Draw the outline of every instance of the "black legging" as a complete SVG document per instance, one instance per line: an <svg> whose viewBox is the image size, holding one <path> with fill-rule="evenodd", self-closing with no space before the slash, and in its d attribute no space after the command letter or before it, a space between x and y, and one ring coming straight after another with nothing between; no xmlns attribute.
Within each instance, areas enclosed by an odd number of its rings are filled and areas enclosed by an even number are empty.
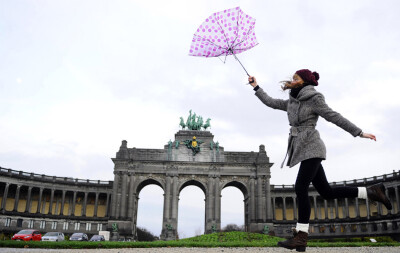
<svg viewBox="0 0 400 253"><path fill-rule="evenodd" d="M308 224L309 222L311 210L309 198L308 193L308 189L311 182L314 186L320 195L325 199L348 198L354 198L358 196L358 187L350 187L348 186L331 188L328 182L323 168L321 164L322 159L318 158L313 158L306 160L302 161L300 166L295 185L295 191L297 196L298 202L298 211L299 217L298 222L304 224Z"/></svg>

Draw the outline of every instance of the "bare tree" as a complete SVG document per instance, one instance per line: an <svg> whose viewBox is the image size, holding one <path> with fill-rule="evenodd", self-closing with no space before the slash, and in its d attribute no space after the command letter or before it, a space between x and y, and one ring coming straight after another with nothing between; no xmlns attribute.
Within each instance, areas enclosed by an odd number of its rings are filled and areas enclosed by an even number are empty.
<svg viewBox="0 0 400 253"><path fill-rule="evenodd" d="M228 224L221 230L224 232L240 231L244 231L244 227L243 225L239 226L235 224Z"/></svg>
<svg viewBox="0 0 400 253"><path fill-rule="evenodd" d="M144 228L138 227L137 226L137 231L138 241L153 241L157 239L157 237L151 233L151 232Z"/></svg>

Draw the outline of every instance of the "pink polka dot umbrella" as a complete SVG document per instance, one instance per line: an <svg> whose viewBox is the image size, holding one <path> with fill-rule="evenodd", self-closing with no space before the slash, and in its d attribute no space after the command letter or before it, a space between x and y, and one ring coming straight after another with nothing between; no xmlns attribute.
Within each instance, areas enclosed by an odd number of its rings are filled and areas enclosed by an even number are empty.
<svg viewBox="0 0 400 253"><path fill-rule="evenodd" d="M224 63L228 55L233 55L249 76L247 71L239 60L236 55L250 49L258 44L254 31L255 23L255 19L246 14L238 7L229 9L214 13L205 20L199 27L194 34L190 48L189 55L193 56L208 57L216 57L225 56Z"/></svg>

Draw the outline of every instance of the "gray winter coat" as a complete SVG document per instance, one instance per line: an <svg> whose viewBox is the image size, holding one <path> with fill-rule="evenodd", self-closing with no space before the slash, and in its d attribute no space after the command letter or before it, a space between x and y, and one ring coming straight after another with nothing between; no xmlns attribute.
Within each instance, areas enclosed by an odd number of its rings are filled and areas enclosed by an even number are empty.
<svg viewBox="0 0 400 253"><path fill-rule="evenodd" d="M255 94L264 104L272 108L287 111L290 126L291 126L288 143L287 155L288 157L287 166L292 167L304 160L312 158L319 158L326 159L326 148L317 130L315 129L319 116L337 125L355 137L361 133L361 129L338 113L334 111L325 103L325 99L323 95L315 90L314 86L309 85L301 89L296 99L290 95L288 100L271 98L262 88L258 89ZM283 161L282 168L284 163Z"/></svg>

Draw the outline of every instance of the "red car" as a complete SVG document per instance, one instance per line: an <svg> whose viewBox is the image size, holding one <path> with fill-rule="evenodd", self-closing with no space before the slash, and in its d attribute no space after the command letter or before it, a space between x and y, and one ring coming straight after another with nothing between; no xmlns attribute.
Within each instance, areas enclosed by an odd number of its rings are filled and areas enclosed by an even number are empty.
<svg viewBox="0 0 400 253"><path fill-rule="evenodd" d="M38 230L28 229L26 230L22 230L15 234L11 239L14 240L33 241L41 241L41 238L42 236Z"/></svg>

